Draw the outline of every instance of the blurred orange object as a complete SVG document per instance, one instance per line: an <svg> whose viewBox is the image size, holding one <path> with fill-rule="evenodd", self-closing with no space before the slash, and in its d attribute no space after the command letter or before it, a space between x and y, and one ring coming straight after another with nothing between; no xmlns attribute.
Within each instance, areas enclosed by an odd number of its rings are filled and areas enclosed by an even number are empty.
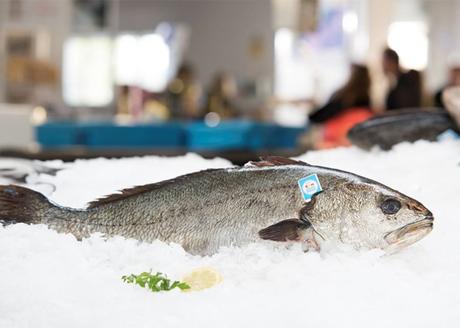
<svg viewBox="0 0 460 328"><path fill-rule="evenodd" d="M350 108L324 123L322 134L322 138L317 143L316 148L321 149L325 149L351 145L347 137L347 133L354 125L363 121L374 115L369 108Z"/></svg>

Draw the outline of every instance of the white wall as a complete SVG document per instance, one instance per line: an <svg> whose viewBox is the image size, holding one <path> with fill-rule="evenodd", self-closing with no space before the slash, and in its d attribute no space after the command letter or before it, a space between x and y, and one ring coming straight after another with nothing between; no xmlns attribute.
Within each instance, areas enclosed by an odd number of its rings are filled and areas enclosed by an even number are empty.
<svg viewBox="0 0 460 328"><path fill-rule="evenodd" d="M195 66L199 79L204 83L209 82L214 73L218 70L224 70L234 74L238 80L271 79L273 74L273 41L271 1L267 0L176 0L172 1L166 0L147 1L143 0L118 0L113 6L119 5L112 12L119 17L112 17L111 21L118 26L110 29L114 31L142 31L151 30L161 21L178 22L188 25L191 31L189 48L185 59ZM248 53L250 41L255 37L262 38L265 50L262 56L258 59L252 58Z"/></svg>
<svg viewBox="0 0 460 328"><path fill-rule="evenodd" d="M433 90L443 85L446 81L448 67L447 66L447 60L450 54L454 52L460 52L460 1L454 0L425 0L424 6L428 15L430 47L429 50L429 61L426 74L426 82L428 87Z"/></svg>

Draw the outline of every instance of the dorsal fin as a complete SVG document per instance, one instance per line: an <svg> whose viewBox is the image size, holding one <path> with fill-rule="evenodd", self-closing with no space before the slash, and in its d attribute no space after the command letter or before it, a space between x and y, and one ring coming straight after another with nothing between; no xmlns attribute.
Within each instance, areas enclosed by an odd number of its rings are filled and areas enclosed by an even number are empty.
<svg viewBox="0 0 460 328"><path fill-rule="evenodd" d="M157 183L153 183L155 184L150 184L123 189L117 193L111 194L95 200L88 203L88 209L92 209L101 205L107 204L121 200L126 198L146 192L150 191L155 189Z"/></svg>
<svg viewBox="0 0 460 328"><path fill-rule="evenodd" d="M214 171L220 170L222 169L210 169L206 170L200 171L184 175L171 179L155 183L132 187L133 188L127 188L122 190L117 193L105 196L88 203L87 209L91 209L114 202L123 200L127 198L141 194L147 192L153 191L174 183L179 183L184 180L191 178L194 176Z"/></svg>
<svg viewBox="0 0 460 328"><path fill-rule="evenodd" d="M277 156L268 156L266 157L262 157L261 156L260 161L255 162L253 161L249 162L250 165L258 167L274 166L293 165L301 165L306 166L310 165L302 161L299 161L288 158Z"/></svg>

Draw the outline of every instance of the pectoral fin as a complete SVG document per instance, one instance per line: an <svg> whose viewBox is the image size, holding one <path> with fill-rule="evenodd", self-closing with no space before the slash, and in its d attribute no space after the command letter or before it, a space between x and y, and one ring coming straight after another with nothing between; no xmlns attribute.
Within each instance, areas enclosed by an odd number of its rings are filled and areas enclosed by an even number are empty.
<svg viewBox="0 0 460 328"><path fill-rule="evenodd" d="M316 238L318 235L321 239L325 239L320 235L318 234L308 219L307 215L308 207L300 211L300 219L289 219L278 222L259 231L259 235L261 239L282 242L288 242L293 241L300 242L304 251L306 252L310 250L320 251L320 246Z"/></svg>
<svg viewBox="0 0 460 328"><path fill-rule="evenodd" d="M310 227L308 223L302 221L297 219L287 219L289 220L284 220L267 227L259 231L259 235L261 239L268 240L285 242L283 241L299 241L304 232Z"/></svg>

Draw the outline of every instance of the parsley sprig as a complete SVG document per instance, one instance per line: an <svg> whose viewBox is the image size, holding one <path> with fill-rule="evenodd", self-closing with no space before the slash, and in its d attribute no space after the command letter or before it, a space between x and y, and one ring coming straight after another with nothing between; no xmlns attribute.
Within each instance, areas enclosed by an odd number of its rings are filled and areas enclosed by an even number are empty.
<svg viewBox="0 0 460 328"><path fill-rule="evenodd" d="M136 284L143 288L148 288L153 292L168 291L178 287L181 290L191 289L187 283L179 281L172 281L166 277L163 273L157 272L156 274L152 274L150 270L150 272L143 272L137 275L134 274L122 276L122 280L127 283Z"/></svg>

